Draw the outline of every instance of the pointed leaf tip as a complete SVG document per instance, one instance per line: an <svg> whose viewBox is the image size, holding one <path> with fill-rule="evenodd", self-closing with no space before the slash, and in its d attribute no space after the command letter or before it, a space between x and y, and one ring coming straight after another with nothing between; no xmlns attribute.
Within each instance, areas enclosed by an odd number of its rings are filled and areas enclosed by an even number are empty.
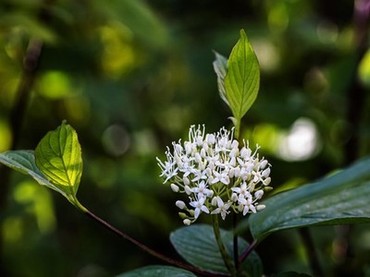
<svg viewBox="0 0 370 277"><path fill-rule="evenodd" d="M82 158L81 149L76 131L68 124L64 120L61 125L56 130L48 132L40 141L35 150L35 161L37 166L43 174L55 187L56 191L63 191L68 199L70 201L75 204L76 199L76 195L79 185L82 173Z"/></svg>
<svg viewBox="0 0 370 277"><path fill-rule="evenodd" d="M256 99L258 93L260 80L260 73L258 61L256 56L243 28L240 32L240 38L233 48L228 60L227 67L227 73L224 80L224 84L226 93L226 97L234 117L239 121L250 108Z"/></svg>

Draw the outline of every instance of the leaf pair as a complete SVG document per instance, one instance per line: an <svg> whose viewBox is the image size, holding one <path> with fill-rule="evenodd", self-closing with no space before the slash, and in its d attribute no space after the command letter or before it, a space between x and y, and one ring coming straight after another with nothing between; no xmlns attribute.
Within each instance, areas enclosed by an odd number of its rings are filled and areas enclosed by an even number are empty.
<svg viewBox="0 0 370 277"><path fill-rule="evenodd" d="M56 130L48 132L39 143L34 151L30 150L24 150L8 151L0 154L0 163L1 163L21 173L30 175L34 179L40 184L48 187L58 192L68 199L72 204L79 208L85 210L78 201L76 197L82 173L82 159L81 150L76 131L69 125L64 122Z"/></svg>

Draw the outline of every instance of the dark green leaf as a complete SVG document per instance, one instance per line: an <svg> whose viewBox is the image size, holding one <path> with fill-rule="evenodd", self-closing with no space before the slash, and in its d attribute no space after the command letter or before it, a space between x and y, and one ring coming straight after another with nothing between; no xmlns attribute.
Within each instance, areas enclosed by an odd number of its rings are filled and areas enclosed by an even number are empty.
<svg viewBox="0 0 370 277"><path fill-rule="evenodd" d="M200 224L198 225L193 225L181 228L171 233L170 238L171 242L177 251L187 262L204 270L222 273L229 273L225 266L217 245L214 235L212 226ZM262 263L258 255L253 251L250 256L246 259L242 265L243 270L247 272L251 276L261 276L263 272ZM229 231L221 230L221 237L230 255L232 256L233 250L233 233ZM239 253L246 249L248 245L246 241L239 237Z"/></svg>
<svg viewBox="0 0 370 277"><path fill-rule="evenodd" d="M136 269L132 271L118 275L116 276L119 277L193 277L197 276L188 271L178 268L170 266L164 266L157 265L153 266L149 266L141 268Z"/></svg>
<svg viewBox="0 0 370 277"><path fill-rule="evenodd" d="M76 132L69 124L64 123L55 130L48 132L35 149L35 161L37 166L43 174L54 186L67 195L69 200L74 199L78 189L82 172L82 162L81 149Z"/></svg>
<svg viewBox="0 0 370 277"><path fill-rule="evenodd" d="M244 30L241 30L239 40L233 49L228 60L227 71L224 83L225 84L226 96L231 110L235 119L240 121L241 119L253 104L257 96L259 88L260 76L259 66L257 58L250 43L249 42Z"/></svg>
<svg viewBox="0 0 370 277"><path fill-rule="evenodd" d="M306 185L294 190L276 195L264 202L266 206L265 210L250 216L249 221L250 229L254 238L260 239L272 232L290 228L294 228L312 225L328 225L352 223L363 223L370 222L370 207L369 203L370 187L370 159L365 159L338 173L311 184Z"/></svg>

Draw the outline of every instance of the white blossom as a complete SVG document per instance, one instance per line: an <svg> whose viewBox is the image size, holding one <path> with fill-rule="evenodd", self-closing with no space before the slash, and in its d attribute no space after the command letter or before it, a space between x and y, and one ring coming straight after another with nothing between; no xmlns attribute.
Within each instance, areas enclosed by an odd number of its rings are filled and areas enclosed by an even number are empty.
<svg viewBox="0 0 370 277"><path fill-rule="evenodd" d="M222 219L225 220L226 216L226 215L230 213L229 209L232 204L232 202L230 201L226 203L225 204L221 198L222 197L217 196L215 197L214 197L212 201L215 202L216 202L217 206L218 207L211 212L213 214L221 214Z"/></svg>
<svg viewBox="0 0 370 277"><path fill-rule="evenodd" d="M252 151L248 142L243 141L241 143L234 139L233 129L229 131L223 127L216 133L206 134L204 125L200 126L194 125L190 127L188 140L175 142L172 143L172 151L168 147L166 153L166 160L162 161L157 157L158 164L162 171L160 176L164 178L164 183L170 182L170 186L173 191L187 196L188 202L181 200L176 201L176 206L183 211L181 215L186 226L192 223L203 213L209 214L220 214L223 220L232 211L246 215L264 209L264 205L258 203L264 195L264 191L269 189L271 166L266 159L260 158L257 152L259 147Z"/></svg>

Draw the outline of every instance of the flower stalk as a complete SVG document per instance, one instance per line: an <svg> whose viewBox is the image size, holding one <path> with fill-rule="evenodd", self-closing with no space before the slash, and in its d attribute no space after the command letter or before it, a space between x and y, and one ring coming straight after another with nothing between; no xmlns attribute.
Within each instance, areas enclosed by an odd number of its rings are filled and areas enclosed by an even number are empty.
<svg viewBox="0 0 370 277"><path fill-rule="evenodd" d="M212 218L212 224L215 237L220 253L223 259L225 265L232 277L236 277L237 276L237 272L232 260L232 259L227 252L224 244L221 237L219 223L218 219L218 215L213 215Z"/></svg>

